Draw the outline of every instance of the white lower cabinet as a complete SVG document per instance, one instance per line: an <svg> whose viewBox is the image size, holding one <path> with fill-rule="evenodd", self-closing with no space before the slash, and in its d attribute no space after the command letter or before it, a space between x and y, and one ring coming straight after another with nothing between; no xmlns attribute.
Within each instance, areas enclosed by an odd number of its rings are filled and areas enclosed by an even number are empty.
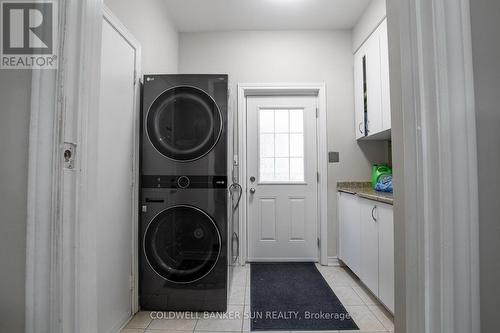
<svg viewBox="0 0 500 333"><path fill-rule="evenodd" d="M360 248L361 244L360 235L360 212L359 208L358 197L355 195L340 192L338 193L339 209L339 219L340 223L339 227L340 235L339 257L355 274L359 275L360 269Z"/></svg>
<svg viewBox="0 0 500 333"><path fill-rule="evenodd" d="M393 207L390 205L362 198L356 195L339 192L338 198L339 220L339 257L360 279L370 290L388 309L394 313L394 240Z"/></svg>
<svg viewBox="0 0 500 333"><path fill-rule="evenodd" d="M377 210L378 210L379 242L379 298L386 307L394 313L394 294L395 290L394 275L394 234L393 211L393 207L389 205L379 204Z"/></svg>
<svg viewBox="0 0 500 333"><path fill-rule="evenodd" d="M359 200L361 212L361 222L360 226L361 240L361 249L360 272L359 277L370 290L378 297L379 292L379 255L378 246L379 242L378 235L378 224L375 216L376 212L376 202L360 198Z"/></svg>

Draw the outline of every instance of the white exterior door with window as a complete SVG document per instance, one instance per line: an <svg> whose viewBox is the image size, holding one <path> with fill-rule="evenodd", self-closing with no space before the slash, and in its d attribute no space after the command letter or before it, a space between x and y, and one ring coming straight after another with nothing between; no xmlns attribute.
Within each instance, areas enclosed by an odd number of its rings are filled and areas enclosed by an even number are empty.
<svg viewBox="0 0 500 333"><path fill-rule="evenodd" d="M318 244L317 161L317 96L263 96L263 97L247 97L247 143L248 235L248 261L317 261L319 252Z"/></svg>

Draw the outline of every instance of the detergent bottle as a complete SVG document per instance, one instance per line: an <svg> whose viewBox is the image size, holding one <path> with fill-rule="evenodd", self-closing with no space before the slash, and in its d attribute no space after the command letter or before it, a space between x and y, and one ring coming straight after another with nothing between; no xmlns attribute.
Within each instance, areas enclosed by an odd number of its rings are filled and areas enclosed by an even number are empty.
<svg viewBox="0 0 500 333"><path fill-rule="evenodd" d="M386 165L373 165L372 170L372 188L373 186L374 190L376 185L379 180L380 179L389 175L392 175L392 168Z"/></svg>

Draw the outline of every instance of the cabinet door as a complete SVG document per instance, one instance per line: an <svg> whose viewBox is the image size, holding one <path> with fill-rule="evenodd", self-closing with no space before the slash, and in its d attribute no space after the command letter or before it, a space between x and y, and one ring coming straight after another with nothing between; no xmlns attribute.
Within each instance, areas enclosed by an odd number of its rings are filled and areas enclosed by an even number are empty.
<svg viewBox="0 0 500 333"><path fill-rule="evenodd" d="M377 209L378 210L379 238L379 298L394 314L394 291L395 287L394 282L394 235L393 212L393 207L389 205L379 205Z"/></svg>
<svg viewBox="0 0 500 333"><path fill-rule="evenodd" d="M379 28L380 42L380 52L381 74L381 97L382 119L382 130L386 130L391 129L391 115L390 92L389 69L389 58L388 41L387 20L384 20L381 24Z"/></svg>
<svg viewBox="0 0 500 333"><path fill-rule="evenodd" d="M339 234L340 250L339 257L355 274L359 275L360 257L360 209L357 196L355 195L339 192L338 198L339 220Z"/></svg>
<svg viewBox="0 0 500 333"><path fill-rule="evenodd" d="M365 115L364 108L365 110L364 99L364 78L363 65L365 58L365 48L363 45L356 53L354 56L354 91L355 121L355 126L356 140L365 136Z"/></svg>
<svg viewBox="0 0 500 333"><path fill-rule="evenodd" d="M378 296L379 292L378 288L379 284L379 268L379 257L378 232L377 203L373 201L364 199L359 199L361 211L361 219L360 223L361 237L360 278L363 282L371 291L374 295Z"/></svg>
<svg viewBox="0 0 500 333"><path fill-rule="evenodd" d="M382 114L381 81L380 42L380 35L379 30L376 30L365 43L366 45L366 78L367 86L366 90L367 98L367 127L368 135L376 134L382 131Z"/></svg>

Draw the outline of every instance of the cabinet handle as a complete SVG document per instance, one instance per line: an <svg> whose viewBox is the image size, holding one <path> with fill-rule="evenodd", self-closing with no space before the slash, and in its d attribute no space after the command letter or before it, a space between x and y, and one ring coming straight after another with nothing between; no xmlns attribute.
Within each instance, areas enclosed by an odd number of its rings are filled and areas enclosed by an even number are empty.
<svg viewBox="0 0 500 333"><path fill-rule="evenodd" d="M377 222L377 218L374 216L374 212L377 207L375 205L372 209L371 214L374 221Z"/></svg>
<svg viewBox="0 0 500 333"><path fill-rule="evenodd" d="M358 128L361 134L365 134L364 133L361 127L363 124L363 122L360 122L358 126Z"/></svg>
<svg viewBox="0 0 500 333"><path fill-rule="evenodd" d="M233 232L233 241L235 238L236 242L236 256L233 255L234 258L233 263L233 264L237 262L239 259L239 237L237 233L235 232ZM232 243L233 249L233 253L234 251L234 247Z"/></svg>

